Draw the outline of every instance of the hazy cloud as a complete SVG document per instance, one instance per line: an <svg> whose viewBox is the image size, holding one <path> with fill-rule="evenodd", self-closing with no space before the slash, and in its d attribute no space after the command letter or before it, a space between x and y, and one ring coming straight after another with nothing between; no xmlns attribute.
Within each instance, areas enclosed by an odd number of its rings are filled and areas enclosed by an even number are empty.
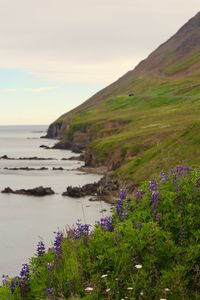
<svg viewBox="0 0 200 300"><path fill-rule="evenodd" d="M13 68L22 69L40 77L52 80L76 83L94 83L107 84L114 80L133 67L159 45L173 34L191 17L200 9L199 0L125 0L41 0L0 0L0 68Z"/></svg>
<svg viewBox="0 0 200 300"><path fill-rule="evenodd" d="M0 92L7 93L26 92L24 93L45 93L56 89L56 87L50 86L48 87L32 87L16 88L8 88L0 89Z"/></svg>

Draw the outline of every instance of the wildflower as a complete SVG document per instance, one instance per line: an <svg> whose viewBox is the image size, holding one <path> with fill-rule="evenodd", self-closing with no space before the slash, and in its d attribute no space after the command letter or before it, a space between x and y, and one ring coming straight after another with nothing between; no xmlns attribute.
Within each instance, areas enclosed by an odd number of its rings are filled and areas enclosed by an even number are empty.
<svg viewBox="0 0 200 300"><path fill-rule="evenodd" d="M8 279L8 275L2 275L2 284L5 285L7 283Z"/></svg>
<svg viewBox="0 0 200 300"><path fill-rule="evenodd" d="M86 292L92 292L93 290L94 289L90 286L87 286L85 289Z"/></svg>
<svg viewBox="0 0 200 300"><path fill-rule="evenodd" d="M83 236L87 236L91 234L90 229L91 225L87 224L82 224L79 222L76 223L77 227L75 228L74 226L74 235L76 239L77 239Z"/></svg>
<svg viewBox="0 0 200 300"><path fill-rule="evenodd" d="M122 200L126 199L126 191L124 190L120 190L120 199Z"/></svg>
<svg viewBox="0 0 200 300"><path fill-rule="evenodd" d="M143 290L142 292L141 290L140 295L143 296L144 294Z"/></svg>
<svg viewBox="0 0 200 300"><path fill-rule="evenodd" d="M153 191L152 194L152 207L155 208L158 202L160 195L158 191Z"/></svg>
<svg viewBox="0 0 200 300"><path fill-rule="evenodd" d="M106 278L108 275L109 274L104 274L100 277L102 278Z"/></svg>
<svg viewBox="0 0 200 300"><path fill-rule="evenodd" d="M168 300L165 298L160 298L160 300Z"/></svg>
<svg viewBox="0 0 200 300"><path fill-rule="evenodd" d="M122 213L123 209L123 201L124 200L120 199L116 201L116 210L118 216L119 214L119 217Z"/></svg>
<svg viewBox="0 0 200 300"><path fill-rule="evenodd" d="M63 233L59 232L57 232L56 235L54 242L54 247L56 254L57 255L59 256L60 255L62 250L61 247L62 242L63 238Z"/></svg>
<svg viewBox="0 0 200 300"><path fill-rule="evenodd" d="M54 288L47 288L45 292L45 295L48 299L54 296L55 290Z"/></svg>
<svg viewBox="0 0 200 300"><path fill-rule="evenodd" d="M175 173L173 176L173 183L176 190L177 192L179 189L179 185L177 181L177 176Z"/></svg>
<svg viewBox="0 0 200 300"><path fill-rule="evenodd" d="M23 264L22 266L22 270L21 270L19 278L19 282L20 290L22 295L25 295L29 289L29 283L30 279L29 268L28 264Z"/></svg>
<svg viewBox="0 0 200 300"><path fill-rule="evenodd" d="M155 190L156 190L157 186L156 180L154 179L150 181L149 182L149 191L151 192Z"/></svg>
<svg viewBox="0 0 200 300"><path fill-rule="evenodd" d="M168 175L162 171L161 170L160 177L160 181L163 182L167 182L169 179Z"/></svg>
<svg viewBox="0 0 200 300"><path fill-rule="evenodd" d="M132 291L133 289L133 287L128 287L127 289L128 291Z"/></svg>
<svg viewBox="0 0 200 300"><path fill-rule="evenodd" d="M38 257L44 254L45 252L45 246L43 242L41 241L39 241L37 245L37 255Z"/></svg>
<svg viewBox="0 0 200 300"><path fill-rule="evenodd" d="M142 265L140 264L138 264L136 265L135 266L136 269L141 269L142 267Z"/></svg>
<svg viewBox="0 0 200 300"><path fill-rule="evenodd" d="M169 292L171 290L169 288L165 288L164 290L165 292Z"/></svg>
<svg viewBox="0 0 200 300"><path fill-rule="evenodd" d="M108 288L106 290L107 293L111 291L110 290L112 289Z"/></svg>
<svg viewBox="0 0 200 300"><path fill-rule="evenodd" d="M101 229L105 230L112 231L113 228L112 219L111 217L104 217L100 219L101 220L95 223L99 225L100 225Z"/></svg>
<svg viewBox="0 0 200 300"><path fill-rule="evenodd" d="M15 291L15 288L19 286L19 276L17 276L13 278L10 283L10 290L13 295Z"/></svg>
<svg viewBox="0 0 200 300"><path fill-rule="evenodd" d="M134 195L137 203L139 203L142 197L143 191L141 190L137 190L139 191L136 191Z"/></svg>
<svg viewBox="0 0 200 300"><path fill-rule="evenodd" d="M122 217L128 218L128 213L122 213Z"/></svg>

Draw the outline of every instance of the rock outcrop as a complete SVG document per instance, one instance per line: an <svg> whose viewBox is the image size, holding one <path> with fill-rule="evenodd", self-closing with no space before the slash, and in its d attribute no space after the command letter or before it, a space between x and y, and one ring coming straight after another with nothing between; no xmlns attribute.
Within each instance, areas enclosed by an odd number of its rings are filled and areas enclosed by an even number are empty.
<svg viewBox="0 0 200 300"><path fill-rule="evenodd" d="M73 187L71 186L67 187L66 191L61 195L66 196L67 196L75 198L78 198L86 196L92 196L91 200L104 200L108 202L112 203L112 198L113 198L115 194L119 192L119 182L110 178L106 176L99 181L95 183L91 184L87 184L81 187Z"/></svg>
<svg viewBox="0 0 200 300"><path fill-rule="evenodd" d="M14 194L26 195L35 196L43 196L52 195L56 193L49 187L45 187L41 186L31 189L25 189L13 190L9 187L6 188L0 193L11 194L9 193Z"/></svg>

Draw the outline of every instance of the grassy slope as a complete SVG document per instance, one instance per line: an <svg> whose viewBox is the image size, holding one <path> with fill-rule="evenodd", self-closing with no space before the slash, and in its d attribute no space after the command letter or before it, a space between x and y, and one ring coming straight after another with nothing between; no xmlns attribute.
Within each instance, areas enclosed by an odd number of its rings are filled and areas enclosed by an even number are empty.
<svg viewBox="0 0 200 300"><path fill-rule="evenodd" d="M68 124L67 132L62 132L62 138L73 140L74 132L87 132L91 139L86 153L92 154L94 164L105 164L112 168L114 163L121 167L114 174L132 180L135 184L162 169L168 169L177 164L199 165L200 159L200 139L198 134L200 127L199 111L200 107L200 87L199 83L200 73L200 12L190 20L173 36L152 53L133 70L129 72L115 82L92 97L74 110L62 116L58 120ZM134 96L127 96L134 92Z"/></svg>
<svg viewBox="0 0 200 300"><path fill-rule="evenodd" d="M120 95L108 98L108 100L92 109L88 109L74 115L74 121L71 122L69 131L72 136L78 130L83 130L91 125L91 132L92 140L90 147L96 158L96 162L106 164L114 159L122 162L122 166L114 173L125 178L130 179L137 183L142 180L147 178L161 169L167 169L181 163L192 165L200 164L200 138L198 133L200 128L199 110L200 108L200 88L198 84L198 75L185 78L173 78L173 80L164 80L156 84L154 80L150 81L145 78L141 78L134 82L134 88L135 96ZM114 121L118 121L120 125L115 127L109 128L108 123ZM178 62L175 67L177 72Z"/></svg>

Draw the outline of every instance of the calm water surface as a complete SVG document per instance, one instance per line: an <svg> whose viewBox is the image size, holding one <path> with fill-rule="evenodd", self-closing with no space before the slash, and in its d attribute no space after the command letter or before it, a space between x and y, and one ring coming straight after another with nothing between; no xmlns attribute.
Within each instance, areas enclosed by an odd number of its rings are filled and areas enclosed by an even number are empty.
<svg viewBox="0 0 200 300"><path fill-rule="evenodd" d="M42 240L50 247L54 238L54 232L58 229L63 230L66 226L75 224L78 219L88 223L93 224L102 216L102 209L106 209L106 215L110 214L110 206L102 202L90 202L88 197L77 199L62 196L61 194L69 185L76 186L94 182L99 180L102 176L82 173L75 169L81 166L82 162L76 161L63 161L62 158L68 158L75 155L71 151L63 150L45 150L39 147L42 143L51 147L55 142L47 139L40 139L40 136L45 134L46 126L0 126L0 156L5 155L15 158L24 157L31 157L35 156L45 158L53 158L57 160L44 161L34 160L0 160L0 191L9 185L12 189L23 188L33 188L41 185L52 187L56 194L51 196L39 197L0 194L0 274L18 275L22 263L28 262L28 259L35 253L38 240ZM35 167L33 168L47 167L48 171L14 171L4 170L5 167ZM53 171L52 167L64 167L66 171Z"/></svg>

